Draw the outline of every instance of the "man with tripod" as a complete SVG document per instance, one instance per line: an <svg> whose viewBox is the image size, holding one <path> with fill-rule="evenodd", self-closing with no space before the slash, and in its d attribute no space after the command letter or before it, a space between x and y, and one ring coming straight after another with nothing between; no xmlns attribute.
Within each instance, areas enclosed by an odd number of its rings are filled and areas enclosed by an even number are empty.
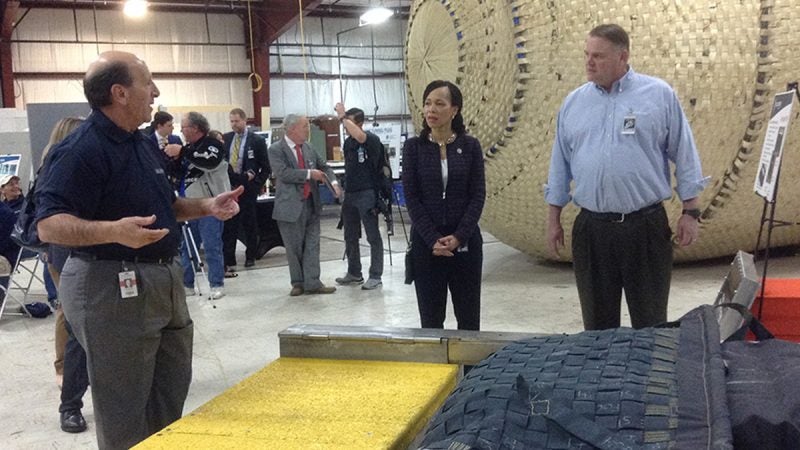
<svg viewBox="0 0 800 450"><path fill-rule="evenodd" d="M379 200L377 189L380 172L384 165L382 160L385 156L383 145L375 134L363 130L364 111L355 107L346 111L343 103L336 103L335 110L348 135L343 148L345 163L345 195L342 207L342 216L348 263L348 269L346 275L335 280L340 285L364 283L361 288L368 291L382 286L381 278L383 270L383 245L378 224L379 211L377 205ZM360 258L359 242L362 222L370 245L371 260L368 280L364 282Z"/></svg>
<svg viewBox="0 0 800 450"><path fill-rule="evenodd" d="M189 112L181 119L181 132L189 144L180 149L180 157L189 164L185 176L185 198L202 198L213 197L220 193L230 190L230 184L228 176L228 164L225 160L222 146L219 141L208 136L210 128L208 121L201 113ZM224 296L224 291L223 228L223 221L211 216L195 220L205 251L205 257L208 264L208 278L212 299L218 299ZM192 234L186 233L182 249L182 261L184 269L184 285L187 296L194 295L195 272L192 260L199 257L196 246L191 241Z"/></svg>

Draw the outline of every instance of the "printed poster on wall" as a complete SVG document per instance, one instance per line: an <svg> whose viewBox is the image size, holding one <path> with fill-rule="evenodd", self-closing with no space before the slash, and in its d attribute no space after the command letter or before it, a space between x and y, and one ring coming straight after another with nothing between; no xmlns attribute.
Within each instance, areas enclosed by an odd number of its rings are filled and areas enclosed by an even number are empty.
<svg viewBox="0 0 800 450"><path fill-rule="evenodd" d="M757 194L770 202L774 201L775 188L781 163L785 139L787 135L791 117L792 106L795 93L793 90L776 94L762 149L758 172L755 181L754 189Z"/></svg>
<svg viewBox="0 0 800 450"><path fill-rule="evenodd" d="M21 154L4 154L0 156L0 176L8 174L18 176L18 172L21 160Z"/></svg>
<svg viewBox="0 0 800 450"><path fill-rule="evenodd" d="M400 179L400 165L402 149L401 128L401 124L388 124L390 125L370 126L365 126L364 129L371 132L379 137L385 148L389 157L389 160L392 171L392 175L394 179Z"/></svg>

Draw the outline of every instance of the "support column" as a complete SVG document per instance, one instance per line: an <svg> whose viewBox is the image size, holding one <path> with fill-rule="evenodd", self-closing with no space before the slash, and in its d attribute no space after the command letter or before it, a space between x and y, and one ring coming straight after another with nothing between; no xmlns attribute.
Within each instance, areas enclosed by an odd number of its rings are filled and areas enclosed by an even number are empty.
<svg viewBox="0 0 800 450"><path fill-rule="evenodd" d="M256 124L267 130L269 129L269 117L262 117L262 108L269 108L270 104L270 81L269 58L269 44L263 31L263 27L255 25L253 32L253 38L254 48L252 53L253 63L255 69L255 73L261 77L263 83L261 90L257 92L253 92L254 117ZM254 24L263 23L266 19L266 13L263 9L259 9L256 13L254 19ZM248 55L251 54L248 48Z"/></svg>
<svg viewBox="0 0 800 450"><path fill-rule="evenodd" d="M269 45L299 20L300 16L304 16L319 6L323 0L302 0L302 6L298 7L298 0L264 0L262 7L255 9L253 16L253 40L255 48L254 59L255 72L262 77L263 86L261 91L253 94L254 117L257 124L262 125L261 108L270 106L269 89ZM249 40L249 33L247 19L244 27ZM247 57L250 58L250 51L248 47Z"/></svg>
<svg viewBox="0 0 800 450"><path fill-rule="evenodd" d="M4 2L0 1L0 92L2 95L2 107L7 108L15 108L15 95L13 69L13 64L10 39L13 31L13 25L19 5L19 1L8 0Z"/></svg>

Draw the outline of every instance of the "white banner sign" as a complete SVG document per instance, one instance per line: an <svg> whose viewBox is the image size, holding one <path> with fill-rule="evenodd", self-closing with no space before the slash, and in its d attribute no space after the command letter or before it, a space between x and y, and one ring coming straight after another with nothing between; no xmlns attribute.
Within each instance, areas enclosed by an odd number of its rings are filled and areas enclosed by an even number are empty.
<svg viewBox="0 0 800 450"><path fill-rule="evenodd" d="M762 149L758 172L755 180L754 191L771 203L774 199L774 194L782 157L785 140L787 135L791 117L792 106L795 93L794 90L776 94Z"/></svg>
<svg viewBox="0 0 800 450"><path fill-rule="evenodd" d="M392 171L393 178L398 179L400 176L400 162L402 150L401 131L401 125L399 124L382 125L375 127L371 125L365 125L363 129L377 135L383 144L388 155Z"/></svg>

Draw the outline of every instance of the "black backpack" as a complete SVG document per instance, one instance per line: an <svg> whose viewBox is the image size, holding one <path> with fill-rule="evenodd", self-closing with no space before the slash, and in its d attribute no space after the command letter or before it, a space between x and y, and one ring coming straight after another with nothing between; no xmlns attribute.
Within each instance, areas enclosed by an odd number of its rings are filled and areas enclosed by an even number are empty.
<svg viewBox="0 0 800 450"><path fill-rule="evenodd" d="M393 221L391 208L393 201L393 180L392 171L387 152L384 145L381 143L379 155L379 166L373 177L373 185L377 195L376 206L380 213L384 215L390 235L393 235Z"/></svg>
<svg viewBox="0 0 800 450"><path fill-rule="evenodd" d="M35 220L36 216L36 202L35 202L37 182L39 173L38 174L31 186L28 193L23 202L11 235L11 239L20 246L35 252L43 252L48 250L49 244L42 242L38 236L37 224Z"/></svg>

